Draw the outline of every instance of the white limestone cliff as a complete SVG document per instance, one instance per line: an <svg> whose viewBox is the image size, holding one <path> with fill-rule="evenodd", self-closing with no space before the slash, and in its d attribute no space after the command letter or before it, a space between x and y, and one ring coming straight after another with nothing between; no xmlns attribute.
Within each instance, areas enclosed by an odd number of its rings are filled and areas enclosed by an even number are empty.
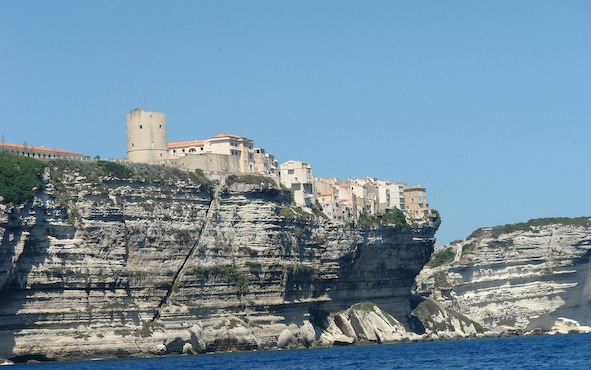
<svg viewBox="0 0 591 370"><path fill-rule="evenodd" d="M340 312L359 302L372 301L405 325L410 316L409 298L415 277L432 253L435 228L426 225L419 227L383 226L368 228L334 224L293 206L289 192L262 177L232 176L215 185L194 174L157 166L128 165L129 174L122 177L106 173L98 163L50 162L45 175L44 187L36 191L34 200L24 205L0 205L0 357L16 361L134 356L321 345L324 313ZM399 337L380 325L356 334L358 339L388 341ZM375 313L369 316L375 324L380 316Z"/></svg>
<svg viewBox="0 0 591 370"><path fill-rule="evenodd" d="M586 331L591 322L591 271L589 260L591 253L591 228L589 218L572 219L544 219L532 220L526 223L479 229L465 240L455 242L437 249L428 265L417 278L417 291L432 298L441 304L470 318L489 330L499 332L528 332L532 331L547 332Z"/></svg>

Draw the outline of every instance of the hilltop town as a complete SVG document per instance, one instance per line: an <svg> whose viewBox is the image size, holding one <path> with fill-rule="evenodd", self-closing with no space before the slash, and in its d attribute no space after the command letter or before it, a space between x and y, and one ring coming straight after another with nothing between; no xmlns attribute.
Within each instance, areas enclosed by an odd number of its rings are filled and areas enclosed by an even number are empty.
<svg viewBox="0 0 591 370"><path fill-rule="evenodd" d="M210 179L217 179L226 174L254 174L269 177L293 192L293 199L297 205L309 210L321 210L327 218L336 222L348 222L357 220L361 217L380 217L387 214L403 214L407 221L414 223L427 222L437 216L435 211L431 210L427 201L426 188L421 186L411 186L399 181L393 182L370 177L355 179L345 179L313 177L311 164L295 160L289 160L280 165L277 159L263 148L255 146L253 139L238 135L223 133L209 138L168 143L167 136L166 116L164 112L149 112L139 109L132 109L126 118L127 153L126 162L164 165L192 171L199 170ZM64 158L80 160L93 160L81 153L58 149L7 143L0 143L0 149L14 154L43 159L55 159Z"/></svg>

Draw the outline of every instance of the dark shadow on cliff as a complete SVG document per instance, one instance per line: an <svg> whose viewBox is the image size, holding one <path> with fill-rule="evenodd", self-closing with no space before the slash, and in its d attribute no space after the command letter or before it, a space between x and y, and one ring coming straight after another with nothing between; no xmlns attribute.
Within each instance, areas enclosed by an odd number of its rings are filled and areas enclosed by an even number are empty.
<svg viewBox="0 0 591 370"><path fill-rule="evenodd" d="M8 222L4 227L0 248L1 263L0 278L0 357L11 358L15 344L15 331L35 326L35 319L33 315L16 315L25 304L28 294L27 282L32 268L43 263L47 257L47 249L49 242L45 217L41 208L33 209L31 201L21 209L14 207L8 218ZM30 227L23 225L22 220L35 216L35 223ZM26 231L30 234L23 244L23 236ZM19 254L18 248L21 242L23 247ZM17 363L18 358L11 359Z"/></svg>

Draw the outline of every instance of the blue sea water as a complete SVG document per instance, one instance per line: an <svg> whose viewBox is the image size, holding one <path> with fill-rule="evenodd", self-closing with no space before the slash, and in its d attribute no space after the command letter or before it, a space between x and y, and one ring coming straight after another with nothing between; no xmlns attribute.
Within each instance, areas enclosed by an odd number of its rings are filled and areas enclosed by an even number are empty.
<svg viewBox="0 0 591 370"><path fill-rule="evenodd" d="M189 369L375 369L591 369L591 334L571 334L565 335L530 337L520 337L397 344L274 351L209 354L192 356L175 356L140 359L125 359L56 363L18 364L10 368L43 369L103 370L107 369L138 370Z"/></svg>

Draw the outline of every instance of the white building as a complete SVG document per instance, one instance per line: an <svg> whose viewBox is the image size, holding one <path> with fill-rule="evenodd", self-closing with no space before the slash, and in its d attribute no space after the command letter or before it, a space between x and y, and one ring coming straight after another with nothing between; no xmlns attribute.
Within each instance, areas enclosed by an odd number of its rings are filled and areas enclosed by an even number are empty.
<svg viewBox="0 0 591 370"><path fill-rule="evenodd" d="M181 157L190 154L204 154L204 144L206 140L189 140L191 141L174 142L170 142L167 146L170 157Z"/></svg>
<svg viewBox="0 0 591 370"><path fill-rule="evenodd" d="M293 191L295 203L302 206L311 207L316 201L315 179L312 175L312 167L309 163L291 160L280 165L280 181L284 186Z"/></svg>
<svg viewBox="0 0 591 370"><path fill-rule="evenodd" d="M48 148L41 146L33 146L22 144L15 144L3 142L0 142L0 151L5 151L15 155L18 155L40 159L74 159L83 160L88 158L84 154L76 152L52 148Z"/></svg>
<svg viewBox="0 0 591 370"><path fill-rule="evenodd" d="M250 139L242 136L224 133L214 136L211 138L206 140L204 144L204 152L207 153L219 154L235 156L239 158L240 172L247 173L254 173L254 160L253 141Z"/></svg>
<svg viewBox="0 0 591 370"><path fill-rule="evenodd" d="M407 184L403 182L396 182L392 183L388 182L385 186L387 192L386 205L386 209L398 209L404 211L405 209L405 202L404 189L407 188Z"/></svg>
<svg viewBox="0 0 591 370"><path fill-rule="evenodd" d="M230 134L219 134L208 139L174 142L168 143L168 152L173 164L187 168L200 168L206 171L221 172L231 172L254 173L269 176L279 176L278 171L278 163L274 156L268 153L262 148L254 148L253 140L243 136Z"/></svg>

